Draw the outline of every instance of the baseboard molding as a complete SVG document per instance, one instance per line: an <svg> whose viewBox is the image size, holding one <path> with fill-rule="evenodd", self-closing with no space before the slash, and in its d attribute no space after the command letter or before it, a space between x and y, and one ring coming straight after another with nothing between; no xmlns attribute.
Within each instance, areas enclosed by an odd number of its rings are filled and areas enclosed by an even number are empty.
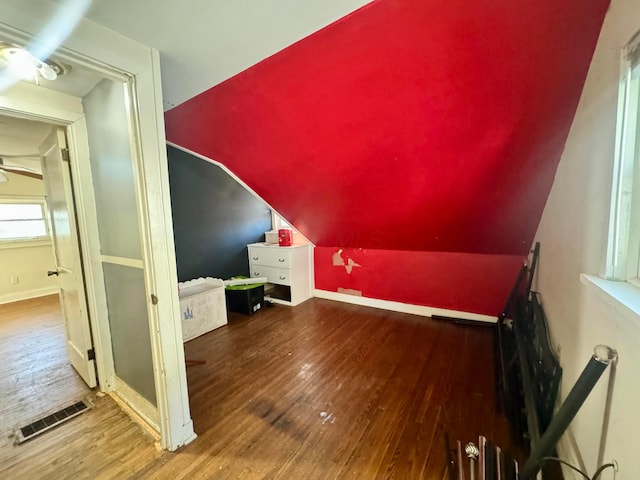
<svg viewBox="0 0 640 480"><path fill-rule="evenodd" d="M43 288L0 295L0 304L10 303L55 294L59 292L58 286L54 287L45 287Z"/></svg>
<svg viewBox="0 0 640 480"><path fill-rule="evenodd" d="M314 296L320 298L376 308L428 317L437 316L470 321L475 322L496 323L497 319L496 317L468 312L458 311L433 307L409 304L398 302L351 295L323 290L315 289Z"/></svg>

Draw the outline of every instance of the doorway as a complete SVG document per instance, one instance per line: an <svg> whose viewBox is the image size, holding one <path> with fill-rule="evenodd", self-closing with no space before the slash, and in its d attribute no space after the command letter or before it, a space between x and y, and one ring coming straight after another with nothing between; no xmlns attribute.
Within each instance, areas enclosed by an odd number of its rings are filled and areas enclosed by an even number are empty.
<svg viewBox="0 0 640 480"><path fill-rule="evenodd" d="M0 115L0 131L3 180L0 184L0 207L2 211L0 262L3 266L3 272L10 279L0 289L0 351L6 363L0 376L0 398L5 410L0 423L0 433L6 440L8 434L51 413L67 407L89 396L96 385L95 362L70 361L75 353L77 342L69 340L84 332L91 346L88 318L83 318L87 311L81 267L78 272L81 292L77 292L77 285L69 285L71 276L55 275L67 256L80 257L71 246L78 243L75 225L67 231L74 232L73 239L59 232L57 243L50 212L54 209L46 205L52 191L60 191L71 186L62 184L53 189L52 171L43 173L39 150L57 129L55 125ZM68 223L69 217L57 208L57 219ZM71 303L80 302L76 312L69 312ZM67 315L60 302L65 295L67 302ZM76 325L65 322L68 317L75 321Z"/></svg>
<svg viewBox="0 0 640 480"><path fill-rule="evenodd" d="M159 434L161 447L173 450L195 438L189 410L177 291L177 278L174 253L159 77L159 53L87 21L80 20L79 25L55 52L55 60L77 64L71 72L89 71L120 86L126 100L119 104L126 114L124 122L109 122L109 126L124 124L131 157L130 167L134 201L128 202L126 209L114 209L138 217L138 227L127 227L116 214L111 225L100 213L101 206L113 207L121 192L104 182L102 192L97 185L107 179L117 183L120 172L113 170L106 154L98 173L90 163L98 150L89 142L104 140L108 129L92 134L83 103L87 93L61 93L32 85L15 84L9 91L0 91L0 114L29 118L56 124L66 128L71 156L71 165L78 208L79 235L83 249L83 263L100 388L120 400ZM0 29L0 37L25 46L38 32L38 26L51 19L51 13L16 3L6 9ZM144 351L134 333L146 335L145 363L140 364L134 357L124 358L119 367L113 319L120 316L121 325L129 325L128 319L137 319L136 332L121 330L118 338L131 342L131 348L121 350L138 355ZM138 233L139 255L116 249L117 241L131 233ZM114 239L111 251L105 247ZM111 302L114 298L120 302L116 307Z"/></svg>

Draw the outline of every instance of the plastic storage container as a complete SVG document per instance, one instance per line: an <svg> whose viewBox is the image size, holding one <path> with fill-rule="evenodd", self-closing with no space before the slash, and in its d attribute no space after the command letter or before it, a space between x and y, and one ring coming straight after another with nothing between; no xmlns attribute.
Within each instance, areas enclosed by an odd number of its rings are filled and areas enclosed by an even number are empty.
<svg viewBox="0 0 640 480"><path fill-rule="evenodd" d="M228 286L225 289L228 311L250 315L258 311L264 307L264 283L254 283L251 284Z"/></svg>

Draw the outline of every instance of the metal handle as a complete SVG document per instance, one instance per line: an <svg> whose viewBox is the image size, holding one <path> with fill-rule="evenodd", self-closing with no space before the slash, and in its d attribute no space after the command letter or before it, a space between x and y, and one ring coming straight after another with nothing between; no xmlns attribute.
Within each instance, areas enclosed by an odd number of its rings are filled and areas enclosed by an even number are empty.
<svg viewBox="0 0 640 480"><path fill-rule="evenodd" d="M282 263L286 261L285 260L284 258L279 258L279 260L278 261Z"/></svg>
<svg viewBox="0 0 640 480"><path fill-rule="evenodd" d="M283 275L279 276L279 279L284 280L286 279L286 276L281 276Z"/></svg>
<svg viewBox="0 0 640 480"><path fill-rule="evenodd" d="M253 276L260 276L260 274L261 273L257 272L252 273L255 275Z"/></svg>
<svg viewBox="0 0 640 480"><path fill-rule="evenodd" d="M252 258L253 260L257 260L260 258L257 256L253 256Z"/></svg>
<svg viewBox="0 0 640 480"><path fill-rule="evenodd" d="M51 276L55 275L58 276L60 272L59 271L58 269L54 270L51 270L47 271L47 276Z"/></svg>

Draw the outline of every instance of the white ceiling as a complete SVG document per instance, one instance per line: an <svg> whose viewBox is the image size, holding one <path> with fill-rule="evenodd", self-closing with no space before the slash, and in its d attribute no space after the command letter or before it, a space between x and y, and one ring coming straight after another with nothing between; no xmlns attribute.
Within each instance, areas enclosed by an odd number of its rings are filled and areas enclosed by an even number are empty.
<svg viewBox="0 0 640 480"><path fill-rule="evenodd" d="M232 0L136 0L95 0L87 15L91 19L130 38L160 50L161 56L164 108L169 109L229 78L362 6L372 0Z"/></svg>
<svg viewBox="0 0 640 480"><path fill-rule="evenodd" d="M96 72L76 64L73 64L67 61L58 61L70 68L69 73L59 76L55 81L40 80L40 86L78 97L82 97L91 91L97 83L101 81L104 77ZM50 58L56 60L55 55Z"/></svg>
<svg viewBox="0 0 640 480"><path fill-rule="evenodd" d="M97 83L103 79L102 75L78 64L57 58L55 54L49 57L64 67L66 73L58 76L56 80L50 81L40 77L37 84L42 87L78 97L82 97L91 91ZM7 85L6 81L9 85L15 83L14 79L4 77L6 68L8 64L4 59L0 58L0 71L1 85ZM13 43L0 37L0 45L13 45ZM35 83L35 81L29 81L28 83Z"/></svg>
<svg viewBox="0 0 640 480"><path fill-rule="evenodd" d="M6 116L0 116L0 157L4 157L4 164L9 165L13 165L25 167L41 172L40 158L6 158L6 156L23 155L29 156L38 154L39 145L43 142L51 131L52 127L50 124Z"/></svg>

